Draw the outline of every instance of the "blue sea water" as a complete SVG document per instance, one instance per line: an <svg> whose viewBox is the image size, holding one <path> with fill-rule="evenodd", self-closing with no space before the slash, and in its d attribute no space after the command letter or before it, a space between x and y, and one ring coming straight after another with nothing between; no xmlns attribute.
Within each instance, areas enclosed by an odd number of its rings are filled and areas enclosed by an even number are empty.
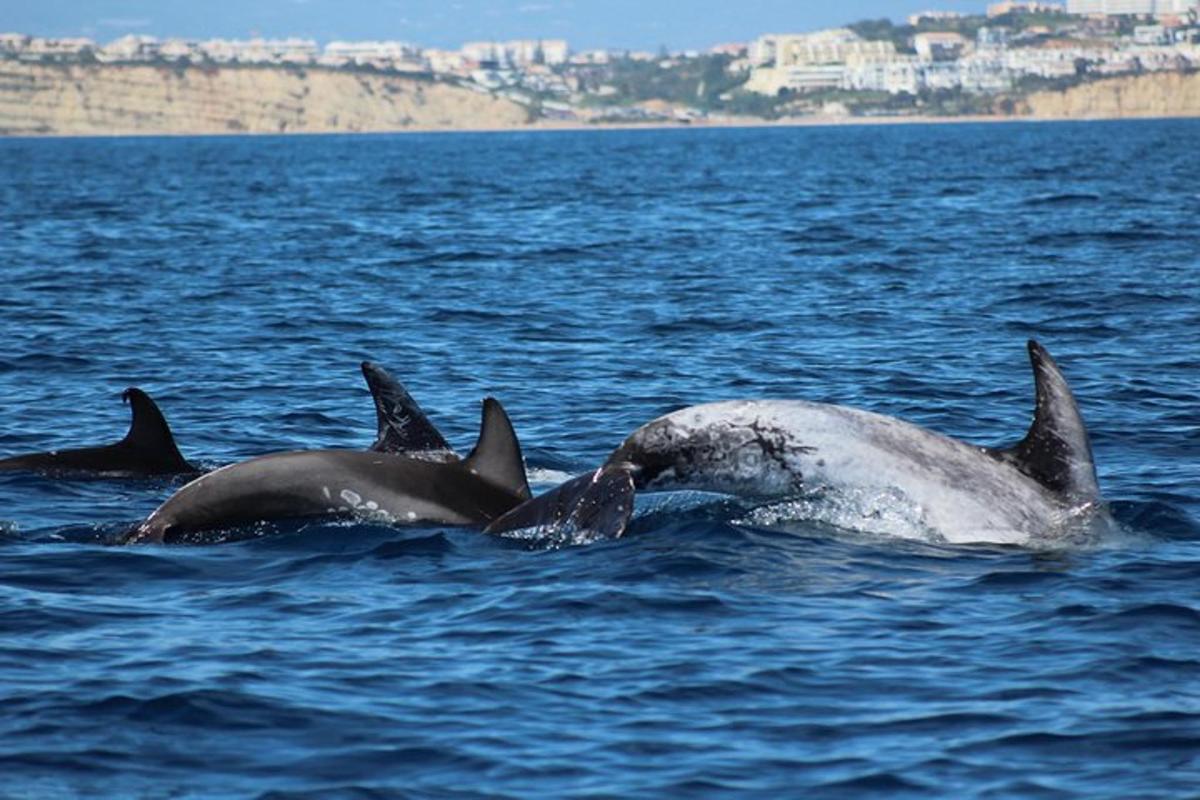
<svg viewBox="0 0 1200 800"><path fill-rule="evenodd" d="M684 404L739 397L801 398L865 407L986 445L1021 437L1034 402L1024 340L1036 336L1064 366L1090 427L1102 489L1124 534L1055 548L953 546L810 521L757 525L725 505L646 497L626 538L564 548L488 537L471 530L323 522L224 546L112 548L103 541L151 512L179 482L76 480L0 474L0 795L7 797L780 797L1177 798L1200 793L1200 190L1195 178L1200 121L272 138L0 140L0 454L114 442L128 425L119 391L136 384L158 398L186 456L212 466L283 449L368 446L375 418L357 363L372 358L400 377L459 449L474 443L481 396L499 396L513 418L539 489L594 466L637 425Z"/></svg>

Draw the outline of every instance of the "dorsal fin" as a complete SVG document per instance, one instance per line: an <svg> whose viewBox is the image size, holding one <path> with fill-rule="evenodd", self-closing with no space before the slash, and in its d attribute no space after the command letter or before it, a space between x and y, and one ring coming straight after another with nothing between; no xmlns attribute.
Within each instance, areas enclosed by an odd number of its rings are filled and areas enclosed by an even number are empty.
<svg viewBox="0 0 1200 800"><path fill-rule="evenodd" d="M451 447L404 387L382 368L365 360L360 366L373 398L377 415L377 439L368 449L373 451L415 455L438 455L440 460L457 458Z"/></svg>
<svg viewBox="0 0 1200 800"><path fill-rule="evenodd" d="M484 399L480 436L475 447L463 463L470 472L502 489L511 492L523 501L531 498L520 446L508 416L499 402L489 397Z"/></svg>
<svg viewBox="0 0 1200 800"><path fill-rule="evenodd" d="M1034 340L1029 340L1028 348L1036 384L1036 405L1033 422L1025 438L1014 447L1006 450L992 450L992 454L1013 464L1022 472L1048 488L1064 495L1076 502L1098 501L1100 495L1089 438L1073 395L1063 375L1049 353Z"/></svg>
<svg viewBox="0 0 1200 800"><path fill-rule="evenodd" d="M198 471L185 460L176 445L171 431L163 415L154 401L143 391L134 386L123 391L122 398L131 405L132 419L130 429L120 444L135 450L149 462L165 471Z"/></svg>

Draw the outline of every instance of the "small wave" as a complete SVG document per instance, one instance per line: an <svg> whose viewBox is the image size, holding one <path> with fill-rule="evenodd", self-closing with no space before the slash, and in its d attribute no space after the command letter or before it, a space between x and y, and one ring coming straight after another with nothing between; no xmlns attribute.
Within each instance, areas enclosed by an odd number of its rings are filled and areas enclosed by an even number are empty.
<svg viewBox="0 0 1200 800"><path fill-rule="evenodd" d="M1177 239L1179 235L1155 229L1132 229L1130 230L1100 231L1089 232L1083 231L1072 231L1055 233L1037 234L1029 237L1027 241L1029 245L1047 247L1072 247L1080 245L1095 244L1128 245Z"/></svg>
<svg viewBox="0 0 1200 800"><path fill-rule="evenodd" d="M1090 620L1086 624L1102 627L1111 627L1120 631L1131 624L1140 627L1150 625L1172 627L1179 627L1191 631L1200 630L1200 610L1188 606L1169 603L1151 603L1136 606L1103 615Z"/></svg>
<svg viewBox="0 0 1200 800"><path fill-rule="evenodd" d="M814 786L813 791L821 796L831 796L860 797L866 795L893 797L901 797L913 795L925 797L934 790L933 786L910 780L892 772L878 772L870 774Z"/></svg>
<svg viewBox="0 0 1200 800"><path fill-rule="evenodd" d="M1049 206L1083 204L1101 201L1102 197L1098 194L1090 193L1062 193L1041 195L1025 199L1022 204L1033 206Z"/></svg>
<svg viewBox="0 0 1200 800"><path fill-rule="evenodd" d="M519 314L514 314L476 309L461 309L439 308L429 313L426 317L432 322L444 323L457 322L468 322L477 321L481 322L514 320L519 318Z"/></svg>
<svg viewBox="0 0 1200 800"><path fill-rule="evenodd" d="M527 479L530 484L536 486L556 486L576 476L572 473L557 469L532 467L527 469Z"/></svg>
<svg viewBox="0 0 1200 800"><path fill-rule="evenodd" d="M337 419L326 414L319 412L292 411L279 415L280 422L304 426L315 426L323 428L335 428L344 424L342 420Z"/></svg>
<svg viewBox="0 0 1200 800"><path fill-rule="evenodd" d="M454 552L454 544L443 534L438 533L427 536L417 536L384 543L370 551L371 557L383 560L416 556L421 557L445 555Z"/></svg>
<svg viewBox="0 0 1200 800"><path fill-rule="evenodd" d="M766 505L754 509L736 523L769 528L800 521L827 525L835 529L937 543L947 541L943 535L926 524L921 508L898 491L878 491L854 489L842 489L835 491L818 492L804 497Z"/></svg>
<svg viewBox="0 0 1200 800"><path fill-rule="evenodd" d="M654 336L667 336L690 333L712 333L717 332L740 333L752 333L770 329L772 324L761 319L737 318L688 317L668 322L653 323L646 326L646 332Z"/></svg>
<svg viewBox="0 0 1200 800"><path fill-rule="evenodd" d="M1125 501L1114 501L1110 505L1114 518L1133 535L1140 533L1155 539L1180 540L1193 540L1200 539L1200 522L1192 518L1185 510L1174 503L1156 500L1143 502Z"/></svg>

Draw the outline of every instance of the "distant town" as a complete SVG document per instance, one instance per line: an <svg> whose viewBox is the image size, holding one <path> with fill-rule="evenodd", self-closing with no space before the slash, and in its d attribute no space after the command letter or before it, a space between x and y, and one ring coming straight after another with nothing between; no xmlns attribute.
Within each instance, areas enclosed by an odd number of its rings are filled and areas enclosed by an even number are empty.
<svg viewBox="0 0 1200 800"><path fill-rule="evenodd" d="M998 103L1040 89L1066 87L1106 77L1153 72L1192 72L1200 68L1200 0L1070 0L1066 3L1002 2L988 6L985 15L932 10L913 13L902 24L885 19L861 21L838 29L763 35L751 42L721 44L705 50L647 52L615 49L573 50L565 40L470 41L456 50L432 49L401 41L332 41L322 45L310 39L195 40L128 35L103 45L84 38L52 39L16 33L0 34L0 59L53 64L152 64L176 68L218 68L231 66L372 71L451 83L523 104L533 118L583 121L688 121L726 114L774 119L813 114L863 116L991 113Z"/></svg>

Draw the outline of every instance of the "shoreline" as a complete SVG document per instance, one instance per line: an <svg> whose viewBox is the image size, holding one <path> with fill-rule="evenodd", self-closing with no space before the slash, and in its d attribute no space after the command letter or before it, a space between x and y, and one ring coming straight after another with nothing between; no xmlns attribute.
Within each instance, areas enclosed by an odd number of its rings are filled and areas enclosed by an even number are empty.
<svg viewBox="0 0 1200 800"><path fill-rule="evenodd" d="M55 132L39 133L0 133L0 141L55 139L165 138L279 138L325 136L387 136L409 134L479 134L638 131L791 128L881 127L923 125L1087 123L1102 122L1188 120L1200 119L1200 114L1103 115L1080 117L1068 117L1044 115L968 115L949 117L925 116L866 117L846 116L818 116L771 120L751 118L733 118L689 122L659 121L617 123L600 123L542 120L521 126L411 126L385 130L351 131L344 130L267 132L247 131L214 132L210 131L183 132L127 131L76 133Z"/></svg>
<svg viewBox="0 0 1200 800"><path fill-rule="evenodd" d="M130 65L111 68L17 65L0 91L0 139L219 136L344 135L424 133L598 131L988 124L1002 123L1183 118L1200 118L1200 73L1166 72L1106 79L1059 91L1043 91L1022 95L1017 103L979 108L980 113L944 115L941 106L920 105L896 110L835 108L776 119L720 112L694 118L666 101L642 104L648 118L619 118L610 109L585 105L572 107L564 119L545 118L503 94L476 92L447 83L415 81L404 77L316 70L296 72L272 69L165 72L157 68Z"/></svg>

